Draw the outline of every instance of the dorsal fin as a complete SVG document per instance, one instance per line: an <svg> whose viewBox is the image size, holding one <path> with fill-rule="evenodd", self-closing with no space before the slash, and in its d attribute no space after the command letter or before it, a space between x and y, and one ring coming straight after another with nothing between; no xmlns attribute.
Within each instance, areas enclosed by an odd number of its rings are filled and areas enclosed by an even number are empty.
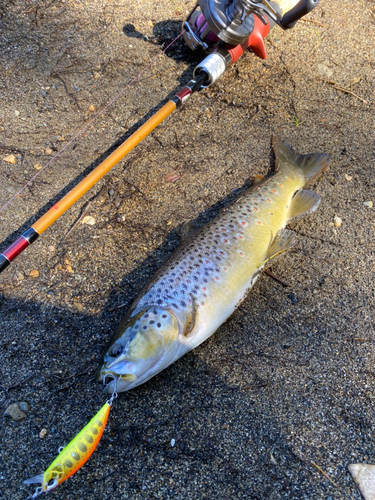
<svg viewBox="0 0 375 500"><path fill-rule="evenodd" d="M319 205L321 201L320 197L317 193L307 190L300 190L294 197L291 201L291 203L288 215L288 219L293 219L312 212L316 210Z"/></svg>

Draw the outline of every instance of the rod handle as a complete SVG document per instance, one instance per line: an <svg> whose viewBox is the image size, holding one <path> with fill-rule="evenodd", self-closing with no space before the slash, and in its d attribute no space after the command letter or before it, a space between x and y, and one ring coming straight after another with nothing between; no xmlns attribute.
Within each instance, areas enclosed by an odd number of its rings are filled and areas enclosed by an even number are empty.
<svg viewBox="0 0 375 500"><path fill-rule="evenodd" d="M295 6L284 14L280 22L284 29L290 29L294 27L298 20L299 20L304 16L313 10L318 4L319 0L300 0Z"/></svg>

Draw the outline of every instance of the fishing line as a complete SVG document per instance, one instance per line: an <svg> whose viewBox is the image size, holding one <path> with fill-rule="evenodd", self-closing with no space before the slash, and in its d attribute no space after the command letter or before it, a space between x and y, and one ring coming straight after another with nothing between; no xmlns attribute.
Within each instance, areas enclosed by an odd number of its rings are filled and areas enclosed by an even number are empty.
<svg viewBox="0 0 375 500"><path fill-rule="evenodd" d="M46 165L33 176L27 183L4 204L0 209L0 213L31 184L54 160L58 157L79 137L87 130L90 125L112 105L117 99L155 63L157 59L161 57L184 33L186 31L184 30L159 54L152 59L147 66L126 85L124 89L119 92L111 101L88 122L66 145L54 156L48 161Z"/></svg>

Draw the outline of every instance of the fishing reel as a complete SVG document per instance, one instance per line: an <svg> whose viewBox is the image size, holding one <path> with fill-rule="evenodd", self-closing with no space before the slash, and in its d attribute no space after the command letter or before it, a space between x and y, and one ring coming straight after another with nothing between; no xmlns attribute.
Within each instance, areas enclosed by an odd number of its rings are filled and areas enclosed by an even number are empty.
<svg viewBox="0 0 375 500"><path fill-rule="evenodd" d="M276 24L285 30L293 28L297 21L316 7L319 0L300 0L293 8L282 14L280 6L276 3L269 0L199 0L183 24L183 35L186 43L193 50L201 49L210 52L223 43L236 46L245 42L254 30L254 20L255 16L265 25L272 23L271 27Z"/></svg>
<svg viewBox="0 0 375 500"><path fill-rule="evenodd" d="M268 0L199 0L183 24L183 37L188 46L193 50L200 49L210 54L194 69L194 77L200 75L204 77L204 83L199 88L209 87L225 72L225 70L232 64L249 48L261 58L266 58L264 39L275 24L279 25L284 30L293 28L297 21L316 7L319 0L301 0L284 14L279 4L290 4L296 0L277 0L278 3Z"/></svg>

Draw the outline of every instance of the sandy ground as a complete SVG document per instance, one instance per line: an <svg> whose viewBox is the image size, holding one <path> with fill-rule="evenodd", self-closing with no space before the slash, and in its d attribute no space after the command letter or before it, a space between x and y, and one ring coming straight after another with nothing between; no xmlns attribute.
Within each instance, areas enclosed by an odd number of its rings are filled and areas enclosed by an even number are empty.
<svg viewBox="0 0 375 500"><path fill-rule="evenodd" d="M374 390L374 209L362 204L374 200L375 11L373 1L322 1L318 8L289 33L275 28L266 41L268 57L264 62L249 52L211 88L193 96L8 268L0 277L0 399L1 403L0 494L1 499L24 500L32 491L22 481L45 470L57 454L57 448L68 443L106 401L94 376L102 349L139 290L178 244L181 224L192 219L209 220L243 187L272 166L271 137L276 132L302 153L321 151L331 155L330 170L310 187L323 197L318 212L289 224L297 234L297 244L269 268L287 287L264 274L238 311L208 341L142 387L120 395L113 408L108 427L95 454L77 474L48 496L52 499L279 499L361 499L347 469L348 463L375 463ZM13 153L17 163L0 162L0 207L36 173L35 165L44 164L76 134L94 114L90 105L99 110L179 33L181 21L192 3L182 1L12 0L0 2L0 149L1 159ZM202 56L191 53L180 39L78 140L55 161L0 216L1 252L146 117L191 78L193 69ZM2 413L15 402L27 402L31 408L24 420L17 422ZM93 226L80 222L67 234L82 213L95 219ZM169 182L169 174L180 174L178 181ZM342 218L341 228L334 225L334 217Z"/></svg>

